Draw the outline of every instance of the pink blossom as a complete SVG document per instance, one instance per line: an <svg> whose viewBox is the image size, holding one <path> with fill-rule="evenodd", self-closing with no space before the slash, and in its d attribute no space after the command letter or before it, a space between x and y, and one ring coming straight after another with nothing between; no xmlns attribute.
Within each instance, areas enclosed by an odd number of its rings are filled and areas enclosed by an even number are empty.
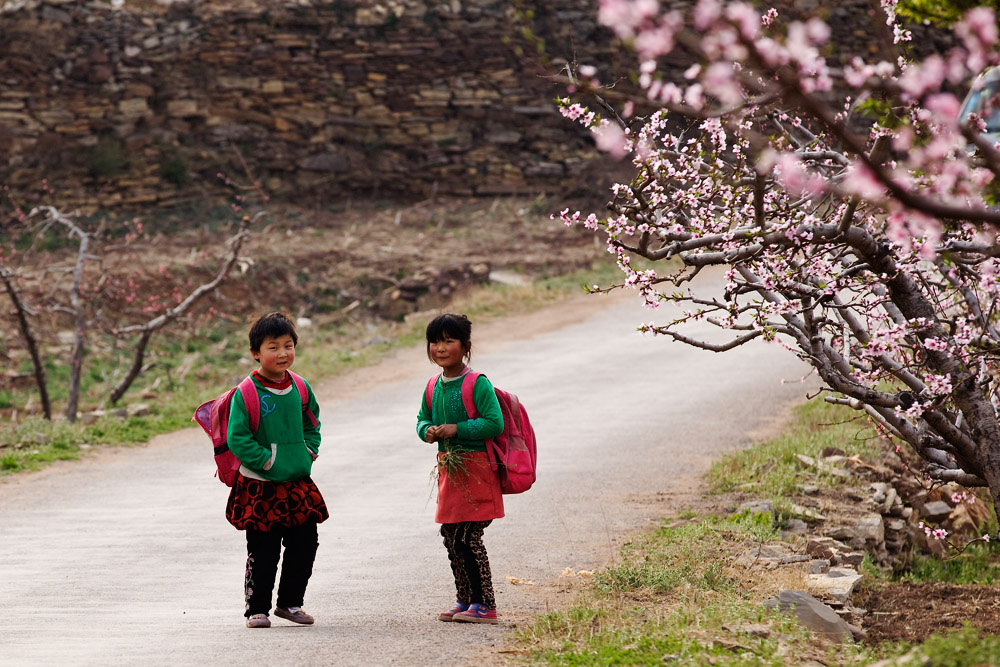
<svg viewBox="0 0 1000 667"><path fill-rule="evenodd" d="M877 200L883 198L885 191L885 187L865 164L860 162L855 162L846 171L842 183L842 187L845 192L866 200Z"/></svg>
<svg viewBox="0 0 1000 667"><path fill-rule="evenodd" d="M751 41L755 40L760 36L762 20L760 16L754 8L747 4L742 2L736 2L726 6L725 13L726 18L736 24L743 38Z"/></svg>
<svg viewBox="0 0 1000 667"><path fill-rule="evenodd" d="M716 21L720 18L722 14L723 4L721 0L699 0L694 10L694 26L696 30L702 31L706 30Z"/></svg>
<svg viewBox="0 0 1000 667"><path fill-rule="evenodd" d="M726 62L716 62L709 66L702 80L709 94L720 100L723 104L732 105L742 101L744 97L742 89L733 76L733 69L731 64Z"/></svg>
<svg viewBox="0 0 1000 667"><path fill-rule="evenodd" d="M940 56L932 55L922 63L913 65L907 68L899 80L900 87L913 99L918 99L931 90L938 90L945 79L946 70L944 61Z"/></svg>
<svg viewBox="0 0 1000 667"><path fill-rule="evenodd" d="M616 124L603 121L600 126L593 128L595 142L599 150L609 153L617 159L620 159L626 155L630 149L624 130Z"/></svg>

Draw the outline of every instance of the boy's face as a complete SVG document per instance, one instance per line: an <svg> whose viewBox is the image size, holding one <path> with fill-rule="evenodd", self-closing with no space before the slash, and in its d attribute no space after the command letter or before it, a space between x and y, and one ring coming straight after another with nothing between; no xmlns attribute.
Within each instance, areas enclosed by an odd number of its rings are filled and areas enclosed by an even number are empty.
<svg viewBox="0 0 1000 667"><path fill-rule="evenodd" d="M258 352L253 352L253 357L260 365L260 374L273 381L280 381L284 379L286 370L290 368L294 360L295 354L295 345L291 335L284 335L277 338L268 337L264 339Z"/></svg>

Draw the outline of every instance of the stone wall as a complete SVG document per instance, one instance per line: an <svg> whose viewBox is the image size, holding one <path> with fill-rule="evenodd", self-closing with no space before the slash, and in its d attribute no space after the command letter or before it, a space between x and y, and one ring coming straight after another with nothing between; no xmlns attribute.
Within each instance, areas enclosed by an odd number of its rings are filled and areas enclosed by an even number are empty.
<svg viewBox="0 0 1000 667"><path fill-rule="evenodd" d="M335 0L294 4L184 2L152 5L145 11L122 11L88 0L8 0L0 13L0 182L19 192L36 189L45 177L60 204L80 207L169 205L226 194L225 177L246 183L248 171L270 196L328 203L350 197L425 197L431 194L488 195L571 191L583 183L602 190L593 174L606 172L584 131L559 116L552 99L563 91L544 76L558 70L559 58L602 64L607 81L618 80L633 58L596 24L597 0L494 1L488 0ZM846 52L870 55L886 45L884 18L871 0L846 0L827 10L813 0L787 0L777 3L786 16L821 11L834 23L835 43ZM689 61L675 55L666 70L679 76ZM553 60L541 65L537 54L540 44Z"/></svg>
<svg viewBox="0 0 1000 667"><path fill-rule="evenodd" d="M141 14L77 0L46 0L7 6L0 21L0 180L16 190L35 187L46 176L67 203L92 208L98 205L171 205L219 188L218 173L245 182L242 159L268 192L287 197L335 200L350 196L490 195L564 190L594 153L586 134L559 116L552 100L559 91L543 74L520 31L516 8L511 3L480 0L383 3L335 0L324 4L239 7L177 3ZM549 14L552 21L573 24L577 38L610 48L610 37L596 29L594 8L572 0L561 0Z"/></svg>

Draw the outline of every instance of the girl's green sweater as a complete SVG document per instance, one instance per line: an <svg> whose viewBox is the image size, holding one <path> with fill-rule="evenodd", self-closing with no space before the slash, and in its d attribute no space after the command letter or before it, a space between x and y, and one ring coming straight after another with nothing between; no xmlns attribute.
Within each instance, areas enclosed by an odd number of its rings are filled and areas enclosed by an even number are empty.
<svg viewBox="0 0 1000 667"><path fill-rule="evenodd" d="M229 448L240 460L244 469L250 472L250 476L276 482L296 481L310 475L312 462L310 452L317 453L321 442L318 404L310 386L306 383L309 409L317 419L316 427L304 416L300 397L294 383L280 393L266 388L253 378L260 401L260 426L256 434L251 433L248 415L240 391L235 392L232 398L227 435Z"/></svg>
<svg viewBox="0 0 1000 667"><path fill-rule="evenodd" d="M473 399L480 416L471 420L462 401L461 388L463 380L458 378L445 382L442 377L438 379L432 394L432 408L428 409L424 393L421 397L420 409L417 416L417 433L422 441L429 426L454 423L457 427L457 436L448 440L438 440L438 451L442 452L451 450L470 451L485 451L486 447L485 440L500 434L503 429L503 417L493 386L486 376L480 375L476 380L473 390Z"/></svg>

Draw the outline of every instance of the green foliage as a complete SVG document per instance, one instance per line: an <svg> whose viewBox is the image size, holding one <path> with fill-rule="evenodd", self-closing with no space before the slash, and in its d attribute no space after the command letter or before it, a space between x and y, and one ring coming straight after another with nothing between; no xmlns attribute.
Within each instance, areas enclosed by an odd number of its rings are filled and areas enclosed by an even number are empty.
<svg viewBox="0 0 1000 667"><path fill-rule="evenodd" d="M1000 584L1000 545L993 543L988 544L978 543L970 546L961 553L943 558L920 555L915 556L911 569L901 574L898 580L917 583L938 582L959 585L979 585L994 586Z"/></svg>
<svg viewBox="0 0 1000 667"><path fill-rule="evenodd" d="M905 643L885 648L892 657L913 655L921 658L905 662L901 661L897 664L930 665L937 667L985 667L997 664L997 656L1000 656L1000 636L984 634L966 623L962 628L953 632L932 635L919 645Z"/></svg>
<svg viewBox="0 0 1000 667"><path fill-rule="evenodd" d="M900 0L897 9L897 15L913 22L922 23L926 22L944 26L950 26L960 19L969 10L978 6L992 7L995 11L1000 7L1000 3L996 0Z"/></svg>

